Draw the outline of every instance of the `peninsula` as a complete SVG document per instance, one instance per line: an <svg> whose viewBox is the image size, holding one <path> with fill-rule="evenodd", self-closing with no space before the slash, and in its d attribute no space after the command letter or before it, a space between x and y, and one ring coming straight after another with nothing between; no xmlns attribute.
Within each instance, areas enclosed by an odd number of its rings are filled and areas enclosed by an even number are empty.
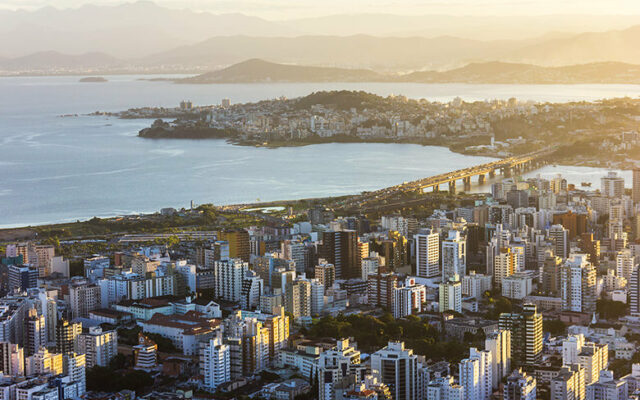
<svg viewBox="0 0 640 400"><path fill-rule="evenodd" d="M382 97L371 93L351 91L314 92L307 96L292 99L282 98L242 104L233 104L226 98L221 105L194 106L190 101L184 101L176 108L137 108L115 113L96 112L91 114L129 119L156 119L152 126L139 131L139 137L153 139L224 139L234 144L270 147L293 146L338 142L410 143L426 145L445 146L458 153L496 157L506 157L538 150L552 144L557 148L551 157L558 164L629 169L635 166L634 155L640 148L640 137L637 132L640 115L640 100L628 98L611 99L592 102L549 103L521 102L516 99L466 102L458 98L446 103L411 99L401 96Z"/></svg>

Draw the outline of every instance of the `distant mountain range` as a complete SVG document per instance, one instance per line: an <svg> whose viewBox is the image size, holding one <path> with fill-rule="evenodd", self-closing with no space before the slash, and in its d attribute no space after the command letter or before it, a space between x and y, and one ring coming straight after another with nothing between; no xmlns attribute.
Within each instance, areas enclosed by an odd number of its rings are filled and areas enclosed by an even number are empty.
<svg viewBox="0 0 640 400"><path fill-rule="evenodd" d="M588 33L558 38L544 38L514 41L483 41L450 37L425 38L421 37L381 37L358 35L345 37L335 36L303 36L291 38L270 38L237 36L212 38L194 45L180 47L144 58L141 62L146 65L186 65L208 67L227 65L251 58L264 58L275 62L322 66L331 66L401 71L427 69L446 69L474 62L499 61L555 66L609 61L640 64L640 52L637 47L640 42L640 25L623 30L598 33Z"/></svg>
<svg viewBox="0 0 640 400"><path fill-rule="evenodd" d="M307 35L324 35L347 36L362 34L375 36L398 37L420 36L425 37L452 36L463 38L486 41L510 39L519 40L544 36L554 38L586 32L601 32L618 29L623 29L640 24L640 15L593 15L583 14L563 15L503 16L453 15L399 15L362 13L364 14L342 14L298 19L279 22L284 26Z"/></svg>
<svg viewBox="0 0 640 400"><path fill-rule="evenodd" d="M280 63L322 67L369 69L380 72L443 71L474 63L484 63L493 61L551 66L558 66L602 62L640 64L640 16L586 15L514 16L510 17L426 15L410 16L375 14L340 15L284 21L272 21L240 14L215 14L163 8L148 0L112 6L85 5L76 9L41 8L35 11L16 11L0 10L0 73L31 73L188 72L217 70L248 59L258 58Z"/></svg>
<svg viewBox="0 0 640 400"><path fill-rule="evenodd" d="M519 64L498 62L476 63L446 71L429 71L404 74L382 74L369 70L323 67L312 67L278 64L256 59L252 59L223 69L176 81L178 83L196 83L200 84L217 83L255 83L296 82L403 82L426 83L456 83L545 84L606 83L640 83L640 65L609 62L605 63L595 63L558 67L544 67L527 64Z"/></svg>
<svg viewBox="0 0 640 400"><path fill-rule="evenodd" d="M621 29L640 24L640 15L579 15L495 16L412 15L368 14L346 14L278 21L273 21L241 14L217 14L165 8L150 1L143 0L119 5L100 5L86 4L78 8L58 9L50 6L31 11L21 10L0 10L0 56L17 57L44 51L56 51L61 53L76 54L91 52L104 52L118 58L135 58L170 50L175 47L194 44L216 36L288 37L300 36L341 36L366 35L382 37L436 37L447 36L486 41L509 39L520 40L544 36L556 38L590 31L599 32Z"/></svg>
<svg viewBox="0 0 640 400"><path fill-rule="evenodd" d="M16 57L43 51L54 51L62 53L79 54L98 51L107 53L119 58L136 58L182 45L191 44L213 36L228 35L276 36L300 34L292 28L283 26L279 23L240 14L215 14L163 8L150 1L136 2L110 6L102 6L87 4L75 9L58 9L51 7L46 7L33 11L20 11L0 10L0 56Z"/></svg>
<svg viewBox="0 0 640 400"><path fill-rule="evenodd" d="M212 69L216 67L232 64L252 58L268 59L275 62L308 65L356 68L368 68L378 70L410 70L428 68L439 68L449 65L457 66L470 60L486 58L493 59L508 51L514 51L520 48L518 42L486 42L450 37L429 38L417 37L402 38L398 37L386 38L363 35L347 36L304 36L289 38L282 37L274 38L241 36L215 37L194 45L180 47L150 56L140 60L146 66L159 65L174 66L186 64Z"/></svg>

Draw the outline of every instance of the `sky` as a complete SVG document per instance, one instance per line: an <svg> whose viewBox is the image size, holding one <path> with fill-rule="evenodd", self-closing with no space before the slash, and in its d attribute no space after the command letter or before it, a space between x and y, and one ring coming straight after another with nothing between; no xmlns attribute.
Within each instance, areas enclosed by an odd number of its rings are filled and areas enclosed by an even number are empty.
<svg viewBox="0 0 640 400"><path fill-rule="evenodd" d="M184 8L215 13L240 13L257 16L273 20L290 19L346 13L388 13L405 15L418 14L485 15L536 15L559 14L596 14L619 15L640 14L640 0L155 0L155 3L166 7L179 9ZM87 3L99 5L122 4L123 0L0 0L0 9L35 9L46 6L52 6L58 8L75 8Z"/></svg>

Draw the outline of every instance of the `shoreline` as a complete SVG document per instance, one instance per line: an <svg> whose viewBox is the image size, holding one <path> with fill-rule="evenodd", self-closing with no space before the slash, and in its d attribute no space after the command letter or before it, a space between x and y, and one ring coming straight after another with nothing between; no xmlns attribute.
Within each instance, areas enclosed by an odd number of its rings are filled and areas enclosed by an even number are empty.
<svg viewBox="0 0 640 400"><path fill-rule="evenodd" d="M346 138L346 136L341 136L335 139L327 138L320 140L263 141L250 139L241 139L234 137L177 137L173 136L159 137L143 136L139 134L138 137L153 140L196 140L200 141L213 140L225 140L226 143L236 146L263 148L272 149L302 147L314 145L329 144L338 144L342 143L347 144L369 143L374 144L406 144L419 145L425 147L438 147L445 148L454 153L469 156L487 157L499 159L511 156L518 155L517 153L500 156L489 150L485 152L479 151L468 151L458 143L447 145L447 140L430 139L413 139L399 140L379 138L380 139L363 139L355 137ZM553 157L549 159L549 163L559 165L570 167L583 167L607 169L632 170L635 166L635 162L631 161L620 161L614 164L610 161L601 161L593 159L579 160Z"/></svg>
<svg viewBox="0 0 640 400"><path fill-rule="evenodd" d="M160 215L159 210L153 211L142 211L129 214L111 214L104 216L78 217L71 217L66 220L62 220L55 222L38 223L27 225L0 227L0 243L6 241L3 237L8 233L14 231L28 231L32 233L39 229L50 227L56 227L86 223L94 218L98 218L104 221L117 221L122 219L149 218ZM242 212L249 208L260 208L290 204L295 204L311 202L329 202L347 198L359 196L361 193L376 190L375 189L361 191L357 193L341 194L325 197L308 197L285 199L269 200L258 202L247 202L228 204L216 204L215 208L222 211L233 212ZM578 167L605 169L609 167L575 164L562 164L558 163L557 166L564 167L569 167L573 166ZM577 189L586 190L594 190L593 186L584 188L576 187ZM174 208L178 211L184 207L164 206L168 208ZM475 195L488 192L471 192L467 195ZM486 157L491 157L488 155L482 155L458 153L465 155L474 155ZM440 146L423 144L423 146L445 147L447 146ZM324 144L330 144L328 143L311 143L303 145ZM278 146L281 147L300 147L298 146ZM629 170L631 169L616 168L614 169ZM199 205L206 205L212 203L203 203ZM445 194L448 192L444 191L439 194Z"/></svg>

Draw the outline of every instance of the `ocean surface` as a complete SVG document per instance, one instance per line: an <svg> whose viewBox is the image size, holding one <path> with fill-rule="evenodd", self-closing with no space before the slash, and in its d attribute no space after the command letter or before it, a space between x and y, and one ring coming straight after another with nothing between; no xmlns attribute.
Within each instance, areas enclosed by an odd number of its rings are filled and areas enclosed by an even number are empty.
<svg viewBox="0 0 640 400"><path fill-rule="evenodd" d="M285 96L290 97L302 96L315 91L337 89L364 90L382 95L395 94L438 101L448 101L456 97L466 100L505 99L512 97L525 100L557 102L640 95L640 85L500 85L375 83L179 85L164 81L156 82L141 80L139 76L110 76L108 83L78 83L79 77L34 77L0 78L0 228L80 220L90 218L156 211L163 207L188 207L190 202L222 204L349 194L383 187L489 161L486 157L465 156L453 153L446 148L405 144L325 144L301 147L270 149L230 145L220 140L150 140L137 137L137 132L151 123L147 120L120 120L115 118L82 116L93 111L120 111L131 107L152 106L175 106L182 100L190 100L197 105L218 104L222 98L230 98L232 102L248 102ZM599 188L599 178L607 173L605 169L578 167L549 166L529 174L549 177L561 172L571 184L589 181ZM630 186L630 172L622 172ZM487 187L473 187L475 191L486 191ZM67 114L76 114L80 116L60 117Z"/></svg>

